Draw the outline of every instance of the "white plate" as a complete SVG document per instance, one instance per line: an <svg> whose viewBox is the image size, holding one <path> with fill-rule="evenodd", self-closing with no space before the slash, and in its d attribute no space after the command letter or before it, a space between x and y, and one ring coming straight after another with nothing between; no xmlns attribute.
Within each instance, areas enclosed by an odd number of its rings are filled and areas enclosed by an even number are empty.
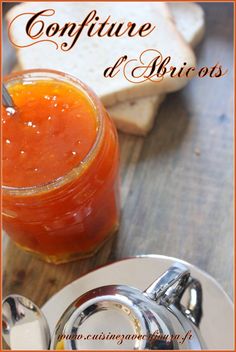
<svg viewBox="0 0 236 352"><path fill-rule="evenodd" d="M207 274L189 263L179 260L175 258L157 255L150 255L131 258L119 261L109 265L105 266L87 274L68 285L56 294L44 305L42 309L49 323L50 328L52 332L58 319L69 304L85 292L99 286L114 284L126 284L144 290L173 263L177 261L184 263L191 271L192 276L196 278L201 282L203 290L203 317L200 325L200 329L208 349L213 350L218 349L223 350L230 349L234 349L234 321L233 304L229 298L217 282Z"/></svg>

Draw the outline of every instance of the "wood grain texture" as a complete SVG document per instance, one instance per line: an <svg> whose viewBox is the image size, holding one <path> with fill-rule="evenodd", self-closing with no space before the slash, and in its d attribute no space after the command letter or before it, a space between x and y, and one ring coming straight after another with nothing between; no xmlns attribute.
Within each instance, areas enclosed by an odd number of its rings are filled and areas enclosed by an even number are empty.
<svg viewBox="0 0 236 352"><path fill-rule="evenodd" d="M83 261L57 266L46 264L21 251L10 242L4 253L3 296L12 293L19 293L27 296L40 305L66 284L102 264L136 254L160 254L177 257L188 261L206 271L218 280L229 295L233 295L233 124L233 50L232 46L233 20L233 5L229 3L202 3L206 13L206 33L204 41L197 49L198 64L212 66L218 62L230 70L223 79L195 79L182 91L168 95L158 114L154 128L148 137L144 138L120 134L121 155L122 207L122 215L120 229L113 244L109 243L94 257ZM14 62L11 49L4 44L4 73L12 67L7 59L8 54Z"/></svg>

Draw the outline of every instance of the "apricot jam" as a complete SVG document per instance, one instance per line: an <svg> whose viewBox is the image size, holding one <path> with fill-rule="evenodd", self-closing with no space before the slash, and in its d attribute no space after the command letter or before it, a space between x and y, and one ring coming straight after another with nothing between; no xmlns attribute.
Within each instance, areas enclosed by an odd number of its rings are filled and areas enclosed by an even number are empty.
<svg viewBox="0 0 236 352"><path fill-rule="evenodd" d="M2 111L3 194L3 226L7 233L18 245L27 250L37 254L49 262L60 263L91 255L105 242L107 238L117 230L119 218L118 172L119 156L117 134L112 122L97 97L83 84L74 78L55 71L43 70L32 70L14 74L6 78L5 82L16 107L16 113L10 116L3 106Z"/></svg>

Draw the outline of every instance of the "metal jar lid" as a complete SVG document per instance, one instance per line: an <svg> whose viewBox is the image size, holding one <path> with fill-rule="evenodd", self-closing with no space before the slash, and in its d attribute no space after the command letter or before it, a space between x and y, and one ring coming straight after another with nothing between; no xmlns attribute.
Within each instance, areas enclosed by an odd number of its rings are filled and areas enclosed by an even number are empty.
<svg viewBox="0 0 236 352"><path fill-rule="evenodd" d="M170 268L144 292L132 287L121 285L112 285L100 287L85 293L70 305L59 320L52 338L51 349L78 350L121 349L138 350L142 349L159 350L188 349L200 349L204 347L198 328L201 316L201 302L202 296L200 283L191 277L188 269L181 264L177 263ZM182 306L180 302L183 295L189 288L189 303L187 307Z"/></svg>

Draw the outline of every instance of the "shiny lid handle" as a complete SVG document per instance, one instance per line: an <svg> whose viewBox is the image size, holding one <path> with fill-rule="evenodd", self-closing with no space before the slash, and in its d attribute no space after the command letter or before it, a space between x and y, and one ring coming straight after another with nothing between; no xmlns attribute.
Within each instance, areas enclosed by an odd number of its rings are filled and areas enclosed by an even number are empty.
<svg viewBox="0 0 236 352"><path fill-rule="evenodd" d="M187 283L190 276L190 272L183 264L179 263L175 263L160 277L146 289L144 293L150 298L158 303L162 304L167 305L174 303L184 291Z"/></svg>
<svg viewBox="0 0 236 352"><path fill-rule="evenodd" d="M144 294L159 304L167 306L174 304L179 307L186 317L188 318L197 326L199 325L202 314L202 295L201 284L197 280L190 277L190 273L188 268L181 263L175 263L160 277L145 290ZM189 300L186 308L179 303L184 293L188 288L189 292Z"/></svg>
<svg viewBox="0 0 236 352"><path fill-rule="evenodd" d="M202 314L202 289L201 285L199 281L193 278L189 278L188 282L185 289L180 296L178 302L176 302L181 310L185 315L188 318L197 326L199 326L201 320ZM187 289L189 294L188 303L186 307L180 304L181 299L183 295Z"/></svg>

